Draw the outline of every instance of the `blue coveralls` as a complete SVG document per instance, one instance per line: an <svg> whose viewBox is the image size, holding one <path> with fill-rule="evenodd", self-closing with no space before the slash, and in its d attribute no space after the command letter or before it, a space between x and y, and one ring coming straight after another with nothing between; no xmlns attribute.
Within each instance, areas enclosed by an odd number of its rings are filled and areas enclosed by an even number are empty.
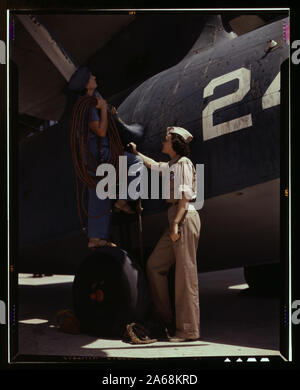
<svg viewBox="0 0 300 390"><path fill-rule="evenodd" d="M103 200L98 198L96 193L96 189L90 188L88 190L88 214L91 216L97 216L105 213L101 218L88 218L88 238L96 238L109 239L110 223L111 200L107 198ZM90 136L89 143L90 154L96 159L97 165L90 160L90 165L96 168L100 163L108 162L109 152L109 140L107 135L103 138L101 138L102 146L101 155L100 157L99 142L99 138L91 129L89 132ZM133 172L135 172L136 176L127 176L128 186L131 181L139 177L140 181L143 170L143 160L138 156L131 153L125 152L123 156L127 156L127 170L131 165L137 164ZM94 106L91 115L90 121L99 121L100 119L98 111ZM128 195L126 199L130 199ZM107 212L103 212L107 209Z"/></svg>

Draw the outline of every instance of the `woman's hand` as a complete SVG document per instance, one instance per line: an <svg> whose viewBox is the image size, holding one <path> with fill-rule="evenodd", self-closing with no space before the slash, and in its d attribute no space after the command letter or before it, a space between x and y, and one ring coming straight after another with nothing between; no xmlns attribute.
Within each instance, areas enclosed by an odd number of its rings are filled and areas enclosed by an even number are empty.
<svg viewBox="0 0 300 390"><path fill-rule="evenodd" d="M96 109L97 108L101 110L106 110L107 108L107 104L105 100L100 98L96 97L97 101Z"/></svg>
<svg viewBox="0 0 300 390"><path fill-rule="evenodd" d="M171 228L170 237L173 242L176 242L180 237L178 226L178 223L173 223Z"/></svg>
<svg viewBox="0 0 300 390"><path fill-rule="evenodd" d="M127 143L127 147L130 147L132 153L137 154L137 148L135 143L131 142L128 144Z"/></svg>
<svg viewBox="0 0 300 390"><path fill-rule="evenodd" d="M118 114L117 109L113 106L111 106L111 112L113 115L117 115Z"/></svg>

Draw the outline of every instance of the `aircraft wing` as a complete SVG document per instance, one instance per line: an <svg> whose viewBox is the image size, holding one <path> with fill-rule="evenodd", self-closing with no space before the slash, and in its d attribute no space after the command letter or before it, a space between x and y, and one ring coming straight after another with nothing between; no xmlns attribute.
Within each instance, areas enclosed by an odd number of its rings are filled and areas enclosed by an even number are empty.
<svg viewBox="0 0 300 390"><path fill-rule="evenodd" d="M19 113L49 120L59 120L64 110L66 97L64 91L67 80L45 53L56 43L61 44L77 66L84 64L90 56L99 50L126 26L134 20L134 16L126 15L114 15L113 19L111 15L35 15L36 20L50 32L53 42L49 40L47 45L42 47L37 43L32 30L28 31L28 25L23 25L28 15L13 15L14 33L10 51L12 60L18 65L19 91ZM41 35L41 28L37 26L35 32L36 36Z"/></svg>

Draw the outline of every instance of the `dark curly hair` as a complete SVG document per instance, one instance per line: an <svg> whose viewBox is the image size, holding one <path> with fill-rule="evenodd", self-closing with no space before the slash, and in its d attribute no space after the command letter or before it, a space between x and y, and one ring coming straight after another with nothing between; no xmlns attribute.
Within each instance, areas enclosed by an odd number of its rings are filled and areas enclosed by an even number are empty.
<svg viewBox="0 0 300 390"><path fill-rule="evenodd" d="M182 157L184 156L186 157L190 157L190 149L188 143L186 143L182 136L178 134L174 133L171 133L171 137L172 147L176 153Z"/></svg>

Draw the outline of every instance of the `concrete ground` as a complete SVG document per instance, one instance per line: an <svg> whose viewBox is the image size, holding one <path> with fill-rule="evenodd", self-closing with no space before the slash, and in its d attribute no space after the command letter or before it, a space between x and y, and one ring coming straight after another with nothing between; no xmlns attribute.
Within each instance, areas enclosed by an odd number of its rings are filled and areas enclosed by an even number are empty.
<svg viewBox="0 0 300 390"><path fill-rule="evenodd" d="M178 343L159 342L146 345L131 345L120 340L102 339L84 334L74 335L63 333L56 328L56 313L62 309L72 309L72 286L73 276L55 275L50 277L34 278L29 274L19 274L19 354L26 355L53 355L66 357L70 356L136 358L193 357L224 356L260 356L279 355L279 299L243 296L240 291L248 287L244 280L242 268L199 274L201 341Z"/></svg>

